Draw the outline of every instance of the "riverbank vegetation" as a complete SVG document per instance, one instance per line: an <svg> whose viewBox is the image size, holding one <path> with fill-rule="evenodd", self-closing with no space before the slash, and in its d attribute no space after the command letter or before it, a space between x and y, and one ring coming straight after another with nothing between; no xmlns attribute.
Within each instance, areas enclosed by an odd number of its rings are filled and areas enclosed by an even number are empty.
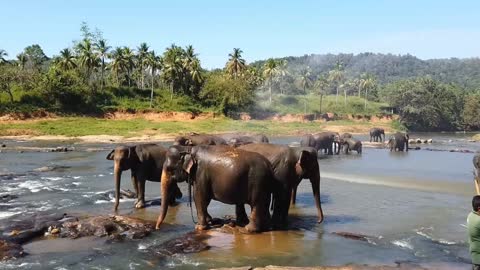
<svg viewBox="0 0 480 270"><path fill-rule="evenodd" d="M107 41L99 30L91 30L84 22L81 27L82 38L52 57L46 56L39 44L30 45L14 58L0 48L0 114L42 110L70 116L75 115L100 115L114 111L164 111L213 112L229 116L242 112L289 113L303 113L320 115L326 113L368 115L398 113L402 124L413 130L475 130L480 128L480 81L477 74L480 69L480 59L469 59L421 60L410 55L402 56L367 53L356 55L348 54L330 55L306 55L302 57L291 57L246 63L241 49L236 48L229 54L224 69L204 70L193 46L181 47L173 44L163 51L156 51L145 43L141 43L135 48L123 46L115 47Z"/></svg>

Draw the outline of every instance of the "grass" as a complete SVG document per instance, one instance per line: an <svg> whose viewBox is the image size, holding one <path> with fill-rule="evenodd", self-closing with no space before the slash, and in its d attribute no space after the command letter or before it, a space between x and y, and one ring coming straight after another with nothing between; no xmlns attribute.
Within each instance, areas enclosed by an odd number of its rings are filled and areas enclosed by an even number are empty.
<svg viewBox="0 0 480 270"><path fill-rule="evenodd" d="M118 135L126 137L133 137L145 134L161 134L170 135L189 132L210 133L242 132L255 133L263 133L269 135L284 135L316 132L330 128L341 128L351 132L363 132L374 126L383 126L388 128L392 128L391 124L379 124L366 121L355 121L345 120L325 122L292 122L284 123L273 121L261 120L241 121L223 117L219 118L189 121L173 121L155 122L140 118L127 120L112 120L89 117L67 117L53 120L31 121L8 123L0 123L0 136L17 135L60 135L72 137L90 135Z"/></svg>

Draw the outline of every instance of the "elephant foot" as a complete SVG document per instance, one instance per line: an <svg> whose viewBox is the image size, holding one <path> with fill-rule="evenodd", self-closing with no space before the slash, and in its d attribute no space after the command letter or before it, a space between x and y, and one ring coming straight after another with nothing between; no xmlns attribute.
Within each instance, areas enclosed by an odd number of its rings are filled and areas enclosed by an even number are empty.
<svg viewBox="0 0 480 270"><path fill-rule="evenodd" d="M256 224L254 224L251 222L245 226L245 230L249 233L256 233L260 232L260 227Z"/></svg>
<svg viewBox="0 0 480 270"><path fill-rule="evenodd" d="M135 208L138 209L144 208L145 206L144 202L140 201L139 201L135 204Z"/></svg>
<svg viewBox="0 0 480 270"><path fill-rule="evenodd" d="M208 229L208 225L204 225L199 224L195 225L195 230L198 231L204 231Z"/></svg>

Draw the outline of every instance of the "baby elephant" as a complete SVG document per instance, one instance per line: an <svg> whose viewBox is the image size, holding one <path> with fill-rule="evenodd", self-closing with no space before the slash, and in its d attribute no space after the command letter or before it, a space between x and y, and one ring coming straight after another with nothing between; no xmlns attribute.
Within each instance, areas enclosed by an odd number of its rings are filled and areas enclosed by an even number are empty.
<svg viewBox="0 0 480 270"><path fill-rule="evenodd" d="M154 144L140 144L142 145L128 146L118 146L107 155L106 159L110 160L114 160L115 199L114 210L118 209L120 193L120 185L122 171L131 170L131 180L136 193L137 199L135 203L135 208L143 208L145 204L145 183L147 180L155 182L160 182L162 171L164 161L165 163L166 150L164 147ZM169 202L171 204L175 203L175 198L181 198L182 194L176 183L171 187L174 195ZM179 179L179 181L186 179Z"/></svg>
<svg viewBox="0 0 480 270"><path fill-rule="evenodd" d="M344 138L342 142L342 148L345 154L348 154L350 150L351 151L355 151L359 154L363 153L362 152L362 145L361 141L353 138Z"/></svg>

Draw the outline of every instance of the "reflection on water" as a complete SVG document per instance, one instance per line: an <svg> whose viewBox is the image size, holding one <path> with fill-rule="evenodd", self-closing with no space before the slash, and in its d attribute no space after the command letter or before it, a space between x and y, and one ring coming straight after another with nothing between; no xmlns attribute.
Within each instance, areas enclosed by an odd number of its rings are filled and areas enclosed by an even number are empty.
<svg viewBox="0 0 480 270"><path fill-rule="evenodd" d="M262 266L270 264L306 266L317 265L338 265L351 263L370 264L393 264L397 261L448 263L457 263L462 270L469 258L465 236L465 220L473 193L472 176L472 154L425 151L421 150L397 153L382 149L365 148L362 155L322 156L320 160L321 170L321 198L325 216L325 222L317 225L315 206L309 181L301 181L297 197L297 205L291 208L289 230L250 235L238 233L226 234L213 231L207 232L211 237L206 240L211 249L197 254L181 255L165 258L155 258L145 249L179 236L192 230L194 226L187 203L189 199L184 196L177 206L170 207L164 226L149 237L138 241L106 244L104 239L93 239L38 241L24 246L30 255L17 261L0 264L0 268L16 269L88 269L93 267L117 269L162 269L166 267L177 269L190 269L245 265ZM62 141L61 146L75 147L76 151L66 153L20 152L8 147L0 156L0 196L11 194L19 197L0 202L0 228L4 228L17 215L31 215L39 210L77 213L112 214L113 164L104 157L114 145L85 145ZM147 208L139 210L133 209L133 200L121 200L119 213L155 221L159 212L159 184L147 182ZM480 145L468 141L468 134L428 134L412 134L411 138L431 138L435 141L428 148L480 150ZM233 206L212 202L208 210L215 218L235 214ZM6 142L8 146L37 147L56 147L59 143ZM332 232L349 232L368 236L368 242L343 238ZM276 143L287 144L298 142L299 137L273 138ZM128 173L123 174L122 187L132 189ZM184 182L181 186L183 194L188 194ZM34 170L46 166L54 170Z"/></svg>

